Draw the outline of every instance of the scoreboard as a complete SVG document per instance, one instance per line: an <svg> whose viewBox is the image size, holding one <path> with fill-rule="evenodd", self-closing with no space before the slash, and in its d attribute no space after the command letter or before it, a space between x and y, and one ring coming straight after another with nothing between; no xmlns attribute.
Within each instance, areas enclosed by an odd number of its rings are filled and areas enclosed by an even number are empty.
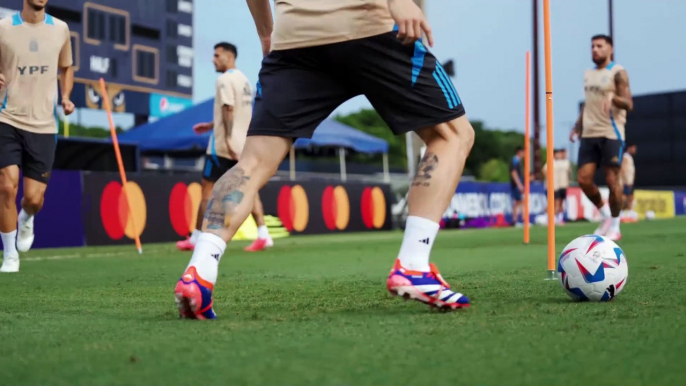
<svg viewBox="0 0 686 386"><path fill-rule="evenodd" d="M50 0L46 8L48 14L67 23L70 29L74 59L75 83L72 100L80 108L101 109L102 97L98 81L103 77L108 85L107 93L114 111L131 113L137 116L137 121L144 120L149 116L160 117L172 114L192 105L193 67L193 0ZM0 0L0 18L21 11L23 0Z"/></svg>

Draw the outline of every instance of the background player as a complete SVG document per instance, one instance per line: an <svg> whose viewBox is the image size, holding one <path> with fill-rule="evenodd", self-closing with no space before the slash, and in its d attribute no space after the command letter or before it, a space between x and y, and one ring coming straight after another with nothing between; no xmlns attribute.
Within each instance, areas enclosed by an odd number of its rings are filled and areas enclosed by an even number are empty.
<svg viewBox="0 0 686 386"><path fill-rule="evenodd" d="M430 28L421 10L410 0L374 0L356 1L324 0L294 0L274 3L277 23L273 24L269 0L248 0L265 56L260 73L254 112L245 149L238 164L216 182L205 217L203 230L188 267L177 284L175 293L182 317L213 318L211 293L217 277L218 265L228 242L248 215L255 195L274 173L297 137L311 137L316 127L343 102L363 93L396 134L415 131L428 145L409 192L409 215L400 252L387 281L387 288L393 294L415 299L437 307L453 309L470 305L466 296L451 290L434 265L429 263L429 255L439 228L439 222L455 190L474 140L474 131L467 118L460 98L440 64L419 40L424 31L430 46L434 44Z"/></svg>
<svg viewBox="0 0 686 386"><path fill-rule="evenodd" d="M193 250L201 232L203 217L215 183L223 174L236 165L244 146L252 112L253 95L249 80L241 71L236 68L237 49L233 44L222 42L215 46L213 63L217 72L222 74L216 82L216 90L213 122L201 123L194 125L193 130L199 134L214 130L208 146L202 180L202 197L197 216L196 228L188 238L177 243L177 247L181 250ZM254 202L253 215L258 227L258 237L253 244L247 247L245 251L259 251L274 245L265 222L263 207L258 193Z"/></svg>
<svg viewBox="0 0 686 386"><path fill-rule="evenodd" d="M566 198L567 190L571 177L571 164L567 158L566 151L565 149L554 149L554 169L553 173L554 179L554 201L556 217L555 220L557 225L564 225L564 202ZM547 177L547 162L543 168L543 175Z"/></svg>
<svg viewBox="0 0 686 386"><path fill-rule="evenodd" d="M597 35L592 38L592 59L597 68L587 70L584 77L585 103L580 116L570 136L571 142L581 135L578 163L578 182L586 195L600 211L603 220L595 233L606 236L613 240L621 239L620 224L620 214L622 203L622 188L619 181L619 172L622 161L627 111L634 109L627 70L612 61L613 46L612 38L605 35ZM610 192L609 205L605 204L598 189L593 180L597 167L603 167Z"/></svg>
<svg viewBox="0 0 686 386"><path fill-rule="evenodd" d="M48 0L24 0L22 13L0 20L0 233L3 244L3 263L0 272L19 272L19 258L18 251L25 252L31 248L34 240L33 220L43 206L44 196L54 160L57 129L56 115L58 70L62 94L61 103L66 116L74 112L74 105L70 100L73 83L72 54L69 30L67 24L46 14L44 10ZM21 212L17 216L16 198L18 190L20 167L23 173L24 193L21 204Z"/></svg>
<svg viewBox="0 0 686 386"><path fill-rule="evenodd" d="M623 187L624 198L623 203L624 214L629 221L634 221L637 215L633 210L634 193L635 173L635 162L633 156L635 156L637 149L636 143L628 145L622 161L621 174L621 184Z"/></svg>
<svg viewBox="0 0 686 386"><path fill-rule="evenodd" d="M510 178L512 206L512 220L514 225L518 227L523 227L523 218L520 222L519 213L524 214L521 210L523 201L524 188L523 167L523 158L525 154L523 147L520 146L516 148L515 153L510 164Z"/></svg>

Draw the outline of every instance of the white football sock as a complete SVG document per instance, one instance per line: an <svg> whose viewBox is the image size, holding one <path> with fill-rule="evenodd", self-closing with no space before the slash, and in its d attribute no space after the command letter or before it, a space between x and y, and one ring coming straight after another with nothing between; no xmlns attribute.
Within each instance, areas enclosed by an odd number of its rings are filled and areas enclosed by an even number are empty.
<svg viewBox="0 0 686 386"><path fill-rule="evenodd" d="M261 225L263 226L259 226L257 230L259 240L260 239L269 239L270 237L269 231L267 226L265 225Z"/></svg>
<svg viewBox="0 0 686 386"><path fill-rule="evenodd" d="M192 233L189 240L191 244L195 245L197 243L199 236L203 233L199 230L195 229Z"/></svg>
<svg viewBox="0 0 686 386"><path fill-rule="evenodd" d="M611 213L609 205L606 203L599 209L600 211L600 213L604 219L610 218L611 217Z"/></svg>
<svg viewBox="0 0 686 386"><path fill-rule="evenodd" d="M17 230L8 233L4 233L0 232L3 244L4 256L18 256L18 252L16 248L16 240Z"/></svg>
<svg viewBox="0 0 686 386"><path fill-rule="evenodd" d="M403 240L398 257L403 267L410 270L426 272L430 270L429 263L430 253L439 229L440 225L430 220L415 216L409 216L406 222L406 226Z"/></svg>
<svg viewBox="0 0 686 386"><path fill-rule="evenodd" d="M220 260L226 249L226 242L218 236L210 233L202 233L198 238L191 260L188 267L194 266L199 276L205 280L215 284L218 276L218 267Z"/></svg>
<svg viewBox="0 0 686 386"><path fill-rule="evenodd" d="M613 217L611 220L611 230L615 231L616 232L620 232L620 217Z"/></svg>
<svg viewBox="0 0 686 386"><path fill-rule="evenodd" d="M34 215L33 215L26 213L24 209L22 209L19 214L18 217L18 221L21 223L32 223L34 218Z"/></svg>

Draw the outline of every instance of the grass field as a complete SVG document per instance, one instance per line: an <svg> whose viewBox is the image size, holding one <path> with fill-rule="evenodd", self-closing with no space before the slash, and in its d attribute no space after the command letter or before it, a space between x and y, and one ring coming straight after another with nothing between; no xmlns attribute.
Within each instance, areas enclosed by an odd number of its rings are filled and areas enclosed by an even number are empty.
<svg viewBox="0 0 686 386"><path fill-rule="evenodd" d="M536 228L532 235L532 245L523 246L520 230L444 231L435 244L433 258L449 283L472 298L473 306L467 310L446 314L428 311L427 306L390 297L385 291L385 279L399 247L401 232L292 238L279 241L273 250L259 254L242 253L243 243L232 244L221 265L214 301L219 320L206 322L179 320L173 301L173 287L190 256L176 251L172 245L147 245L142 258L130 247L34 251L23 257L21 274L0 276L0 385L368 385L677 385L686 383L686 286L686 218L624 226L623 246L631 269L626 289L610 304L571 303L557 282L546 282L545 228ZM593 231L593 224L578 224L558 229L558 251L576 236Z"/></svg>

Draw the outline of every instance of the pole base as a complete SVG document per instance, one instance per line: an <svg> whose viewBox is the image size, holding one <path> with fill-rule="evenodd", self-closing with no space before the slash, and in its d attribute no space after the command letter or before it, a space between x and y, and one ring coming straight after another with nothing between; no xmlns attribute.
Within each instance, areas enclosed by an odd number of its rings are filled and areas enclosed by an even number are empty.
<svg viewBox="0 0 686 386"><path fill-rule="evenodd" d="M557 273L555 270L549 270L547 276L545 280L548 281L556 281L558 280Z"/></svg>

